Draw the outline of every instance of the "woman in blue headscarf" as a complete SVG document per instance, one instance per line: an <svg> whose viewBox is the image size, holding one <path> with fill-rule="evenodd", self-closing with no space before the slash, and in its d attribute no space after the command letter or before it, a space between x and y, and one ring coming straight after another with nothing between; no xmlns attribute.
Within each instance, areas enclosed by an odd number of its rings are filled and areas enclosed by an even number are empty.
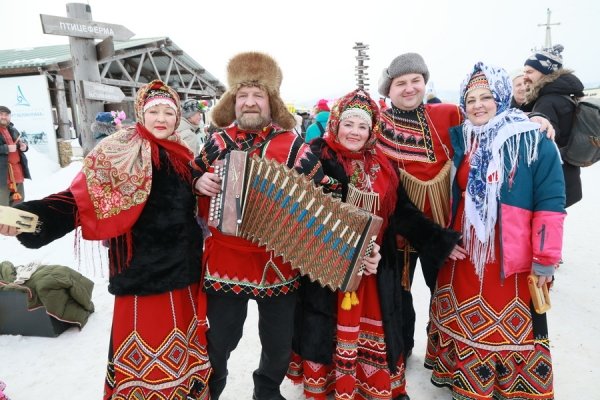
<svg viewBox="0 0 600 400"><path fill-rule="evenodd" d="M537 278L538 286L551 282L555 267L561 257L565 196L559 153L554 143L539 132L539 125L533 123L519 110L510 108L511 84L508 74L502 69L480 63L475 65L462 84L460 104L467 121L451 130L451 138L454 149L452 187L452 227L463 234L463 245L469 255L465 259L447 262L440 271L431 305L431 319L425 365L432 370L432 381L435 385L449 387L455 399L554 399L552 367L545 314L537 314L532 305L527 279L530 274Z"/></svg>

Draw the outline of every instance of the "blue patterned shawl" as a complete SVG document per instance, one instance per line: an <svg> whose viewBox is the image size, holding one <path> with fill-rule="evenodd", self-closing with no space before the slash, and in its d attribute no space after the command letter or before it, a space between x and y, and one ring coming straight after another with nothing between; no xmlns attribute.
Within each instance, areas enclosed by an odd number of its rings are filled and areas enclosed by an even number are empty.
<svg viewBox="0 0 600 400"><path fill-rule="evenodd" d="M496 115L484 125L474 126L467 118L463 124L463 138L465 142L465 153L469 158L470 167L465 195L465 208L463 228L463 242L475 266L476 273L483 280L485 263L495 260L494 238L501 188L506 176L510 177L514 176L518 158L521 134L526 133L524 142L527 147L527 161L528 165L537 158L537 150L540 137L539 124L530 122L522 111L510 108L512 85L509 76L504 69L490 66L478 62L462 83L460 105L466 116L465 94L469 81L474 73L481 71L485 74L497 106ZM504 156L510 157L506 165Z"/></svg>

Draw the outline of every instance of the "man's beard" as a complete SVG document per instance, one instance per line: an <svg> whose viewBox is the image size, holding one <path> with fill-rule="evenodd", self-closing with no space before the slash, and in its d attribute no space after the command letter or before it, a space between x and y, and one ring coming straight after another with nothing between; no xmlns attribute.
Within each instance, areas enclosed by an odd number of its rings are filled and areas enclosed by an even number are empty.
<svg viewBox="0 0 600 400"><path fill-rule="evenodd" d="M237 121L240 128L247 130L259 130L267 126L271 122L258 113L242 113L241 117Z"/></svg>

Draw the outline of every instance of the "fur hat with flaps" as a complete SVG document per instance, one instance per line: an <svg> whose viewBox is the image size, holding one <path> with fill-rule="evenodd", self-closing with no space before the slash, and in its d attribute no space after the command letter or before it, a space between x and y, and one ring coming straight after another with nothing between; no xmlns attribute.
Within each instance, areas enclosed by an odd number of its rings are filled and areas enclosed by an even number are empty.
<svg viewBox="0 0 600 400"><path fill-rule="evenodd" d="M177 114L175 129L179 126L181 115L180 99L178 94L170 87L160 80L153 80L153 81L141 87L138 91L135 104L135 109L137 121L143 125L144 123L144 112L149 108L156 105L161 104L167 105L175 110Z"/></svg>
<svg viewBox="0 0 600 400"><path fill-rule="evenodd" d="M212 120L215 125L223 128L232 124L235 120L235 100L237 91L244 86L255 86L266 90L269 96L271 115L273 123L284 129L293 129L295 125L294 118L280 97L279 91L282 80L282 72L274 59L266 54L257 52L246 52L238 54L231 59L227 67L227 77L229 88L214 107L212 111Z"/></svg>

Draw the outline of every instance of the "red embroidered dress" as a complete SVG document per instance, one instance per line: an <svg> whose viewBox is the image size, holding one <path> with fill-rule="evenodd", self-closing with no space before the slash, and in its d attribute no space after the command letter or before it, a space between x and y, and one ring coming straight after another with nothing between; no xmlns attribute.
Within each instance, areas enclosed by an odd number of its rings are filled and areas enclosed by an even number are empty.
<svg viewBox="0 0 600 400"><path fill-rule="evenodd" d="M443 266L438 275L437 287L431 305L430 316L431 322L425 364L432 371L432 381L435 385L452 387L452 399L497 399L501 400L516 399L554 399L552 388L553 375L545 315L532 314L529 304L531 300L526 278L528 273L518 273L501 279L499 230L496 230L495 262L485 264L485 279L481 281L475 272L475 268L469 257ZM468 156L464 158L457 175L457 181L461 190L465 190L469 168ZM463 196L459 203L454 229L461 233L465 201Z"/></svg>
<svg viewBox="0 0 600 400"><path fill-rule="evenodd" d="M271 297L288 293L297 289L299 274L289 263L284 263L280 257L274 257L272 253L243 238L221 234L218 230L211 228L211 236L206 239L203 264L205 268L204 287L207 292L216 292L234 295L241 295L257 298ZM274 135L264 146L251 151L250 155L257 154L261 157L277 161L290 167L299 166L299 160L309 148L291 131L282 131ZM235 148L243 150L263 142L277 127L270 125L258 132L243 132L236 126L213 134L213 139L220 149ZM205 197L200 200L206 204L210 199Z"/></svg>
<svg viewBox="0 0 600 400"><path fill-rule="evenodd" d="M327 399L330 394L336 399L388 400L406 394L404 356L399 356L393 373L388 366L388 351L384 334L384 327L377 275L364 275L355 294L357 299L349 309L343 304L348 293L336 291L333 295L336 302L334 314L336 330L334 340L331 346L335 348L330 365L304 359L298 354L294 353L287 374L289 379L304 386L304 393L307 398ZM399 184L392 167L379 148L375 146L378 126L374 128L370 138L360 152L353 152L344 148L336 139L338 127L340 115L346 108L365 107L361 101L361 91L348 93L331 114L324 140L326 144L321 153L320 158L343 164L346 177L335 176L335 167L330 169L330 163L323 163L325 173L338 180L344 180L359 191L365 193L376 193L381 207L371 211L384 218L384 224L377 241L381 245L383 232L387 227L389 218L396 204L396 191ZM379 119L376 103L371 100L369 105L375 122Z"/></svg>

